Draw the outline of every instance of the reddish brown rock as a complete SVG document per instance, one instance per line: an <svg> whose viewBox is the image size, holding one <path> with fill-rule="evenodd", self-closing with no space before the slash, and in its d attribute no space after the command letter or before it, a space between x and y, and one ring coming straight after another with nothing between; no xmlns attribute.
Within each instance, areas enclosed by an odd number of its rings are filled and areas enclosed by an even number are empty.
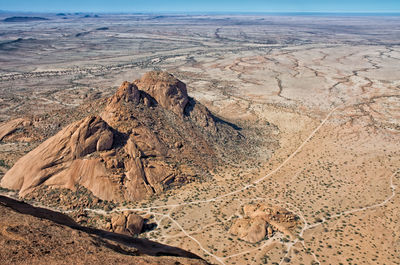
<svg viewBox="0 0 400 265"><path fill-rule="evenodd" d="M23 118L17 118L4 123L0 124L0 141L2 141L4 137L5 137L11 134L18 129L21 128L25 127L30 125L32 123L28 120Z"/></svg>
<svg viewBox="0 0 400 265"><path fill-rule="evenodd" d="M230 233L237 236L243 240L253 243L259 242L266 237L271 237L275 231L278 231L293 238L294 237L293 232L298 222L298 217L284 208L262 204L251 204L243 206L244 218L240 218L235 221L231 227Z"/></svg>
<svg viewBox="0 0 400 265"><path fill-rule="evenodd" d="M110 229L111 231L122 234L133 235L131 236L136 235L141 233L143 228L144 223L144 219L142 217L131 212L126 212L128 213L122 213L118 215L113 216L111 220Z"/></svg>
<svg viewBox="0 0 400 265"><path fill-rule="evenodd" d="M96 151L104 151L108 150L112 147L113 141L113 133L110 131L108 131L106 132L100 136L100 137L97 141L96 147Z"/></svg>
<svg viewBox="0 0 400 265"><path fill-rule="evenodd" d="M112 217L111 222L111 227L112 231L118 233L122 233L120 234L126 233L125 226L126 228L126 216L122 214L121 215L117 215Z"/></svg>
<svg viewBox="0 0 400 265"><path fill-rule="evenodd" d="M74 123L62 130L57 134L49 139L20 159L5 175L1 181L1 186L10 189L19 190L22 196L35 187L43 184L52 186L54 185L73 189L76 183L82 185L92 191L94 195L107 200L116 197L109 190L113 185L107 178L107 173L105 168L98 158L83 158L88 154L98 151L104 150L111 147L113 140L113 135L108 125L99 117L93 116Z"/></svg>
<svg viewBox="0 0 400 265"><path fill-rule="evenodd" d="M146 92L152 97L164 108L172 111L178 115L183 115L185 107L189 101L186 86L184 83L177 79L172 75L166 72L160 72L154 71L145 74L141 79L134 81L134 84L141 90Z"/></svg>
<svg viewBox="0 0 400 265"><path fill-rule="evenodd" d="M118 89L114 96L110 98L110 103L113 104L117 103L121 101L128 102L132 102L135 104L139 104L140 100L140 92L137 87L137 86L133 84L126 81L122 83L122 84Z"/></svg>
<svg viewBox="0 0 400 265"><path fill-rule="evenodd" d="M259 218L252 219L248 218L242 218L236 220L229 231L231 234L236 235L243 240L248 241L246 242L254 243L258 242L262 240L266 237L267 233L267 224L263 219Z"/></svg>
<svg viewBox="0 0 400 265"><path fill-rule="evenodd" d="M140 234L142 231L144 223L144 219L140 216L132 213L127 216L126 229L130 234L134 235L136 234Z"/></svg>

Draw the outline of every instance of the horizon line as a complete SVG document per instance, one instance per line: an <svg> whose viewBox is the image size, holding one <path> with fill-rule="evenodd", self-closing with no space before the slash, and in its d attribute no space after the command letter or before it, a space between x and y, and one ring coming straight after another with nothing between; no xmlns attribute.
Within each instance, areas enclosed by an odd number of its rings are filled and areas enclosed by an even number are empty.
<svg viewBox="0 0 400 265"><path fill-rule="evenodd" d="M392 14L396 14L400 15L400 10L396 11L242 11L244 12L238 11L139 11L141 10L133 11L85 11L79 10L69 11L65 10L49 11L37 11L15 10L4 10L0 9L0 13L29 13L46 14L69 13L79 13L86 14L90 13L105 14Z"/></svg>

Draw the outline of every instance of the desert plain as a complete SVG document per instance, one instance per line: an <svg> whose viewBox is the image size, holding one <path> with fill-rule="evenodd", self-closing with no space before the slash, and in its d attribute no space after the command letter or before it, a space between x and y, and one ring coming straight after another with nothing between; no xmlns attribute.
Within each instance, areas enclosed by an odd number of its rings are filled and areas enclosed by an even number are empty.
<svg viewBox="0 0 400 265"><path fill-rule="evenodd" d="M218 117L252 133L260 146L250 146L246 156L228 159L211 170L198 175L198 179L177 187L173 187L146 199L120 204L104 209L80 208L75 211L84 211L90 226L103 229L111 217L122 212L131 211L148 219L155 226L138 236L192 252L213 264L400 264L400 212L399 208L400 160L400 17L372 15L213 15L87 14L34 14L49 20L22 22L0 22L0 127L11 120L32 116L44 117L43 135L30 135L27 139L5 136L0 142L1 177L24 155L70 122L81 118L70 114L82 104L111 96L123 81L133 81L149 71L158 70L167 71L186 84L189 96L196 99ZM244 217L243 207L260 203L285 208L297 216L296 226L288 234L280 231L255 243L248 242L231 233L230 229L236 220ZM33 198L28 203L63 212L74 217L74 209L62 207L50 201ZM18 198L17 192L4 189L1 194ZM19 14L0 13L0 20Z"/></svg>

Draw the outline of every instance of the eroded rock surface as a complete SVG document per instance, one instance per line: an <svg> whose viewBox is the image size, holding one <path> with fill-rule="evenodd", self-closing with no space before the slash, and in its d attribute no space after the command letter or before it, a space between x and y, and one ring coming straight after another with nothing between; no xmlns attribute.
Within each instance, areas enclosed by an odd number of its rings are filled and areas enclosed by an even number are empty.
<svg viewBox="0 0 400 265"><path fill-rule="evenodd" d="M141 79L134 81L134 84L141 90L146 92L152 97L164 108L172 111L178 115L183 115L185 108L189 101L189 98L187 92L186 85L182 82L170 74L166 72L157 72L153 71L145 74Z"/></svg>
<svg viewBox="0 0 400 265"><path fill-rule="evenodd" d="M140 216L131 212L127 212L120 214L112 217L109 229L114 232L124 234L131 235L133 236L141 233L143 229L144 223L144 219Z"/></svg>
<svg viewBox="0 0 400 265"><path fill-rule="evenodd" d="M1 186L10 189L19 190L22 196L26 194L35 187L40 185L57 186L65 187L73 189L76 183L86 187L92 191L95 195L105 199L110 199L115 196L103 191L108 190L107 186L114 185L107 178L107 174L106 169L99 158L89 158L84 156L97 151L104 151L111 148L113 141L113 134L110 127L98 116L91 116L80 121L76 122L65 128L20 159L5 175L1 181Z"/></svg>
<svg viewBox="0 0 400 265"><path fill-rule="evenodd" d="M16 130L24 127L30 125L31 122L27 119L21 118L16 118L18 119L14 119L7 122L5 122L0 125L0 140L1 142L4 138L5 137L11 134L16 131Z"/></svg>
<svg viewBox="0 0 400 265"><path fill-rule="evenodd" d="M293 237L293 230L295 229L298 222L298 217L284 208L262 204L251 204L243 206L244 217L236 220L230 228L230 233L237 236L241 239L248 242L255 243L272 236L277 231L278 231L288 236Z"/></svg>

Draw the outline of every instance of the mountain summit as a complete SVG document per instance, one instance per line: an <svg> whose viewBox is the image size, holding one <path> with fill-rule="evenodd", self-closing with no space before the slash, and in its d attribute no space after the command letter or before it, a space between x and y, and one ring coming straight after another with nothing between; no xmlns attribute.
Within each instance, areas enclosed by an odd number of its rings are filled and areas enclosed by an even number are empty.
<svg viewBox="0 0 400 265"><path fill-rule="evenodd" d="M161 192L170 185L188 182L196 179L200 172L211 169L217 163L222 144L231 141L241 142L242 137L235 127L213 116L207 108L188 96L185 84L166 72L149 72L140 79L133 82L123 82L114 95L106 100L106 105L99 114L86 117L67 126L20 159L5 175L1 181L1 186L9 189L18 190L21 196L46 188L65 188L73 190L82 185L99 199L110 201L130 201L143 199L153 194Z"/></svg>

